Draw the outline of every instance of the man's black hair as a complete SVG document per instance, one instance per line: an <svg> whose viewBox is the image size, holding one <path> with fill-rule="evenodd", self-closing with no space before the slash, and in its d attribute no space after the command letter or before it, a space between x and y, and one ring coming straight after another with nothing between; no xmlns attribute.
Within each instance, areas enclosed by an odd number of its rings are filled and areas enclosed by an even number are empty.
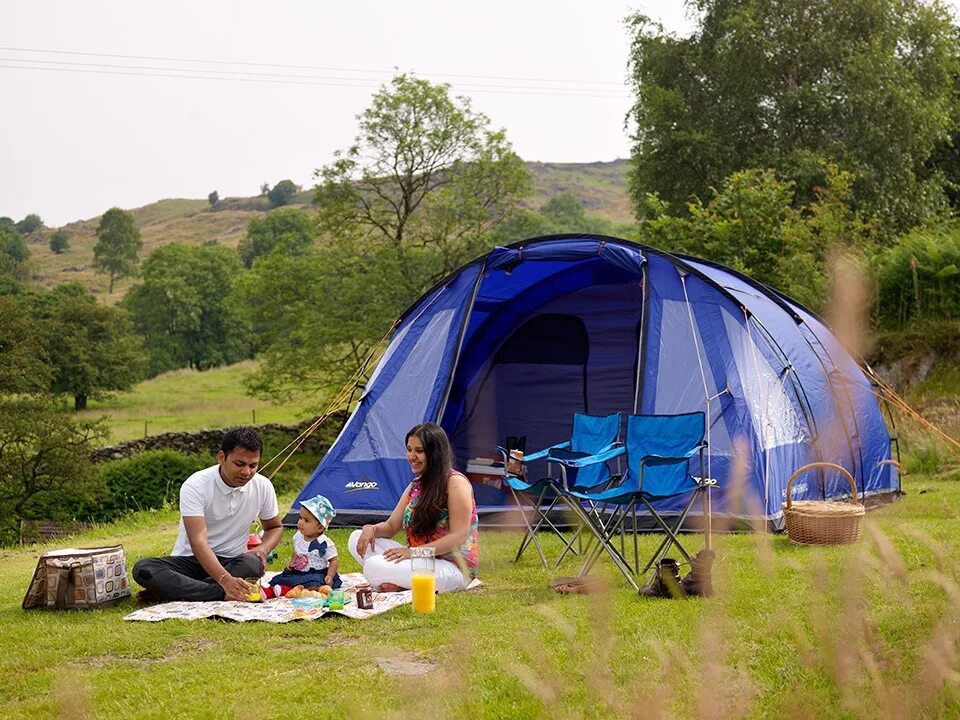
<svg viewBox="0 0 960 720"><path fill-rule="evenodd" d="M249 451L262 452L262 441L257 431L251 428L240 427L229 430L223 437L221 443L220 450L226 455L238 447L242 448Z"/></svg>

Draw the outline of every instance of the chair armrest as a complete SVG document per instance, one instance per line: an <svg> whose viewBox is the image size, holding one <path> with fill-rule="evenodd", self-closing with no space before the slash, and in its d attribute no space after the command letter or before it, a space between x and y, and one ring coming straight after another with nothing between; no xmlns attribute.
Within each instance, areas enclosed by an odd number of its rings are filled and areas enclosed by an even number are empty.
<svg viewBox="0 0 960 720"><path fill-rule="evenodd" d="M567 441L530 454L523 457L523 462L533 461L542 459L548 456L551 450L558 449L564 449L570 447L570 441Z"/></svg>
<svg viewBox="0 0 960 720"><path fill-rule="evenodd" d="M675 456L666 456L654 454L652 453L644 456L641 460L641 464L645 463L648 459L663 460L680 460L687 459L698 453L708 445L704 442L695 446L683 455Z"/></svg>
<svg viewBox="0 0 960 720"><path fill-rule="evenodd" d="M604 462L613 458L625 454L626 450L623 446L612 446L596 454L579 458L568 458L560 457L550 454L549 460L569 467L580 468Z"/></svg>

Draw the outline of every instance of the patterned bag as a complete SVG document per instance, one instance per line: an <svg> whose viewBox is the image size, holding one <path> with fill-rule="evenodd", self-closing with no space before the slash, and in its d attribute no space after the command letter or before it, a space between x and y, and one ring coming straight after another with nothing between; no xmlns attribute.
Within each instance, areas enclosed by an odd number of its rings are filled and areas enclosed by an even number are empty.
<svg viewBox="0 0 960 720"><path fill-rule="evenodd" d="M71 548L45 552L39 559L31 584L22 604L23 609L42 607L50 609L87 609L107 606L131 594L126 573L125 560L122 545L105 547L85 548Z"/></svg>

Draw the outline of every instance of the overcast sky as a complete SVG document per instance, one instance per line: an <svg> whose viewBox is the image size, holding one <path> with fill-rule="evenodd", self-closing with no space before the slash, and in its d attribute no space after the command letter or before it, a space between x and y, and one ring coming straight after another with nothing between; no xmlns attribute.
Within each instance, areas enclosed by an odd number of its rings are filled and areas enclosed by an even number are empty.
<svg viewBox="0 0 960 720"><path fill-rule="evenodd" d="M557 162L606 161L628 156L629 144L623 123L631 100L625 84L628 40L622 19L637 9L682 34L691 26L680 0L584 0L452 2L448 0L351 3L319 0L111 2L90 0L0 0L0 94L6 101L0 116L0 214L17 220L34 211L50 226L95 216L112 206L131 208L169 197L203 198L214 189L223 197L256 195L261 183L288 178L308 187L314 171L351 142L356 132L356 115L368 105L371 94L397 70L448 83L507 132L517 152L526 160Z"/></svg>

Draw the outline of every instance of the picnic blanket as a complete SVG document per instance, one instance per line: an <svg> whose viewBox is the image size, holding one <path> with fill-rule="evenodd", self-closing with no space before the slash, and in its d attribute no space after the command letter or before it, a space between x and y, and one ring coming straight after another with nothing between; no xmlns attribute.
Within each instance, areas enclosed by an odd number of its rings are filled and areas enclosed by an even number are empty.
<svg viewBox="0 0 960 720"><path fill-rule="evenodd" d="M123 620L155 622L172 619L187 620L218 618L240 622L261 621L276 623L285 623L297 620L315 620L331 614L362 620L388 611L411 602L411 591L374 593L372 609L361 609L357 607L355 598L357 586L367 581L361 573L346 573L341 575L345 599L344 609L331 610L318 603L307 602L283 598L275 598L257 603L233 601L195 602L184 601L159 604L140 609L126 616ZM474 579L466 589L472 589L481 585L480 581Z"/></svg>

